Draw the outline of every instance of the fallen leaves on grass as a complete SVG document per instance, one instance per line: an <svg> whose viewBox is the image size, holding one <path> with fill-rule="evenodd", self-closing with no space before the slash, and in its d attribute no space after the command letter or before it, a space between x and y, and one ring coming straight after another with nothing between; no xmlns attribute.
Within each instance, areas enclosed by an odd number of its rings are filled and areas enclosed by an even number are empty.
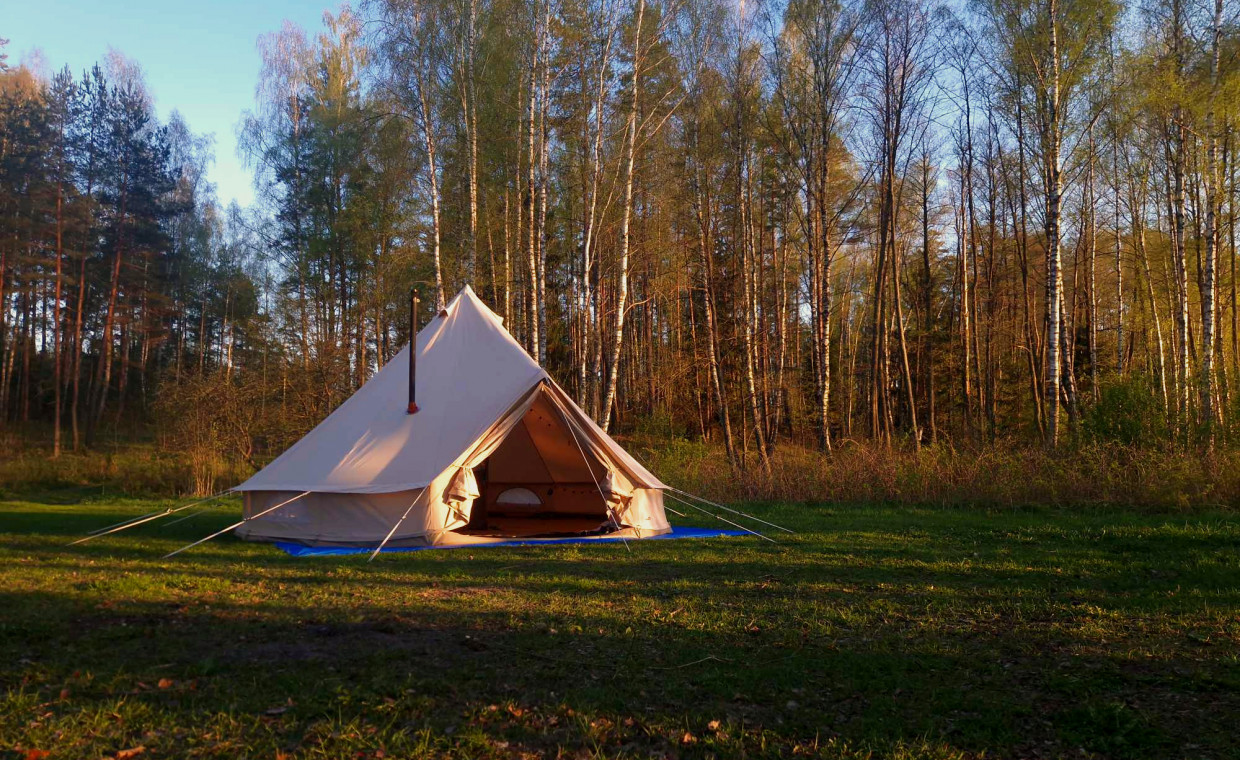
<svg viewBox="0 0 1240 760"><path fill-rule="evenodd" d="M290 697L285 704L271 707L266 710L264 714L268 716L276 716L281 715L288 711L295 704L292 698Z"/></svg>

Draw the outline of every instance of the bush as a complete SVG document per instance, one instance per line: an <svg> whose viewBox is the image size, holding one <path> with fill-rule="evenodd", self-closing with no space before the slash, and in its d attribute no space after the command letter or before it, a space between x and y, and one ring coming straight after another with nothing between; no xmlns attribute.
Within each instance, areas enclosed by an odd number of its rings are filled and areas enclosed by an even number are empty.
<svg viewBox="0 0 1240 760"><path fill-rule="evenodd" d="M236 472L253 472L259 466L256 460L257 442L268 426L267 405L261 403L263 388L240 383L222 373L214 373L161 383L156 406L157 431L160 442L166 449L182 453L188 472L188 488L196 496L214 493L223 477L236 482Z"/></svg>
<svg viewBox="0 0 1240 760"><path fill-rule="evenodd" d="M1097 443L1112 443L1127 446L1150 446L1168 441L1169 427L1166 411L1161 399L1147 379L1137 376L1131 376L1106 382L1101 387L1098 401L1087 408L1081 418L1081 433L1084 440Z"/></svg>

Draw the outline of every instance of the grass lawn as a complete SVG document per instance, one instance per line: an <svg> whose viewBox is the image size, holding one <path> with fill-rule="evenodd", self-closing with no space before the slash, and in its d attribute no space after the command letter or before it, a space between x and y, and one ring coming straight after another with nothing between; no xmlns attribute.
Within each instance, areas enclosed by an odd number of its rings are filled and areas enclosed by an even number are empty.
<svg viewBox="0 0 1240 760"><path fill-rule="evenodd" d="M236 503L165 528L156 523L71 548L67 541L97 527L158 508L163 502L86 499L70 492L0 503L0 757L119 758L521 757L782 756L937 758L987 757L1240 758L1240 519L1225 514L1159 515L1113 512L912 510L869 506L750 505L755 513L799 531L776 546L750 537L587 546L455 550L358 557L292 559L268 545L222 538L166 561L161 555L236 519Z"/></svg>

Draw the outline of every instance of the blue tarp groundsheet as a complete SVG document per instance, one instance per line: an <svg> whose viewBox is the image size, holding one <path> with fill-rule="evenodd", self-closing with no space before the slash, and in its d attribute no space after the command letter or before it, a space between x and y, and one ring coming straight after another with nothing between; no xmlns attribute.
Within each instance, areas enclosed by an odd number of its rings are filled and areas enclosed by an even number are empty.
<svg viewBox="0 0 1240 760"><path fill-rule="evenodd" d="M382 553L417 551L435 549L459 549L463 548L478 549L501 547L539 546L548 545L614 543L625 540L617 537L591 538L574 538L516 540L485 544L472 544L445 546L385 547ZM371 553L373 549L361 547L327 546L309 546L285 542L275 542L277 547L294 557L323 556L333 556ZM666 540L690 538L706 538L749 535L745 532L737 530L722 530L692 527L674 527L670 533L654 536L643 540Z"/></svg>

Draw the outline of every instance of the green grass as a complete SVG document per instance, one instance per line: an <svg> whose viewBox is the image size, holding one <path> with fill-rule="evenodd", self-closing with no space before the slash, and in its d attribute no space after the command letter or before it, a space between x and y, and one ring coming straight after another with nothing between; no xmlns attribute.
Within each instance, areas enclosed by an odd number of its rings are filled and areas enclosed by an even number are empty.
<svg viewBox="0 0 1240 760"><path fill-rule="evenodd" d="M64 544L88 531L168 502L84 499L68 491L0 503L0 757L121 757L139 747L144 758L819 756L837 758L1083 757L1240 757L1240 521L1226 514L1171 515L1039 510L997 511L751 504L755 513L799 531L776 545L749 538L515 549L471 549L364 557L292 559L269 546L223 538L166 561L162 555L235 519L236 503L170 527L147 526L71 548Z"/></svg>

